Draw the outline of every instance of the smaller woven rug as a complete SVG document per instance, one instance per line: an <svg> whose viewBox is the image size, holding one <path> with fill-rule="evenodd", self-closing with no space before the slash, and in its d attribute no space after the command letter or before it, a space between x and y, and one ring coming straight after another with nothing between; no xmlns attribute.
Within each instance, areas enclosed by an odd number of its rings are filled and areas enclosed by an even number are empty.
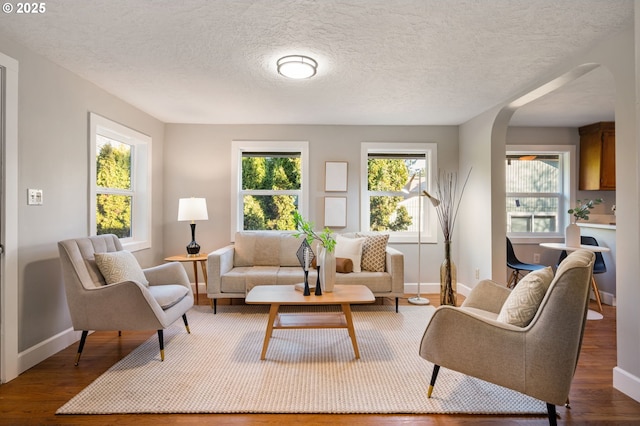
<svg viewBox="0 0 640 426"><path fill-rule="evenodd" d="M112 367L58 410L56 414L192 413L458 413L481 414L527 414L546 415L546 405L540 401L510 390L443 368L440 372L432 397L428 400L426 393L433 366L418 355L419 343L434 308L429 306L401 306L399 314L389 306L353 306L353 317L361 358L355 359L347 329L275 329L264 361L259 360L268 316L267 306L219 306L216 316L209 307L195 306L188 314L192 334L187 334L180 320L165 330L165 362L160 362L157 338L152 337ZM90 336L84 351L91 351Z"/></svg>

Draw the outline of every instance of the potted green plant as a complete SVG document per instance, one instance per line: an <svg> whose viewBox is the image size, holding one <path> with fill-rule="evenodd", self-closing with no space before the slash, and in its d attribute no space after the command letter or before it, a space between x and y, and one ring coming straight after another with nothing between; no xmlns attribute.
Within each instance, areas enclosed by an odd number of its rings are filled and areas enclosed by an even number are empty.
<svg viewBox="0 0 640 426"><path fill-rule="evenodd" d="M603 202L604 201L600 198L593 200L576 200L576 207L569 209L567 212L573 216L571 223L565 228L565 244L570 247L579 247L581 244L580 229L576 222L579 220L588 220L590 211L594 206Z"/></svg>
<svg viewBox="0 0 640 426"><path fill-rule="evenodd" d="M332 232L329 228L324 228L324 230L319 233L313 230L314 224L304 219L298 211L294 211L294 219L296 227L296 232L294 235L297 237L304 236L310 245L312 244L313 240L318 240L322 246L330 252L333 252L335 248L336 242Z"/></svg>
<svg viewBox="0 0 640 426"><path fill-rule="evenodd" d="M298 211L294 211L294 219L297 231L293 234L297 237L304 236L310 246L314 240L320 241L320 249L318 255L318 272L323 292L332 292L335 283L336 269L336 261L334 252L336 244L336 241L331 230L325 227L320 233L314 231L314 224L304 219Z"/></svg>
<svg viewBox="0 0 640 426"><path fill-rule="evenodd" d="M589 216L590 210L594 208L594 206L603 203L603 198L599 198L594 200L576 200L577 206L567 211L575 217L574 222L577 222L579 220L589 220Z"/></svg>

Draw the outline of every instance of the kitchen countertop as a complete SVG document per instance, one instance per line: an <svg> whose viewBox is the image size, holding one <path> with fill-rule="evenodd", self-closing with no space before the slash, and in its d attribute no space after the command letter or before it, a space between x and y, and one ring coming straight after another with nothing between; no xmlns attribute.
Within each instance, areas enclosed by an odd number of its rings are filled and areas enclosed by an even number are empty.
<svg viewBox="0 0 640 426"><path fill-rule="evenodd" d="M616 225L615 223L611 224L601 223L592 223L584 222L580 223L580 221L578 224L580 227L591 228L603 229L616 230Z"/></svg>

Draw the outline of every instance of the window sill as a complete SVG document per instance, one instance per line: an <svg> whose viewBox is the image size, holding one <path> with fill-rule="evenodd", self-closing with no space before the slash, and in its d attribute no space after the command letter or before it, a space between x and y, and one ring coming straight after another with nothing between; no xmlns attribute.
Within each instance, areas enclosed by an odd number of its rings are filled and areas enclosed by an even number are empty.
<svg viewBox="0 0 640 426"><path fill-rule="evenodd" d="M149 241L129 241L131 242L126 242L122 243L123 249L128 250L126 251L134 252L142 250L151 248L151 242Z"/></svg>

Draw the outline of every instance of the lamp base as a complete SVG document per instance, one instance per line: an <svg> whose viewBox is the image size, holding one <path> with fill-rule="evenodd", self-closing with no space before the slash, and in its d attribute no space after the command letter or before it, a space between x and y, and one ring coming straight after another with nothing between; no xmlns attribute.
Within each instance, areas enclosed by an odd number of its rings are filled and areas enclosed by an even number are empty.
<svg viewBox="0 0 640 426"><path fill-rule="evenodd" d="M188 255L194 256L199 254L200 250L200 246L197 242L193 241L191 241L186 247Z"/></svg>
<svg viewBox="0 0 640 426"><path fill-rule="evenodd" d="M408 302L413 304L420 305L426 305L430 304L430 303L429 299L422 297L418 295L419 296L415 296L408 299Z"/></svg>

